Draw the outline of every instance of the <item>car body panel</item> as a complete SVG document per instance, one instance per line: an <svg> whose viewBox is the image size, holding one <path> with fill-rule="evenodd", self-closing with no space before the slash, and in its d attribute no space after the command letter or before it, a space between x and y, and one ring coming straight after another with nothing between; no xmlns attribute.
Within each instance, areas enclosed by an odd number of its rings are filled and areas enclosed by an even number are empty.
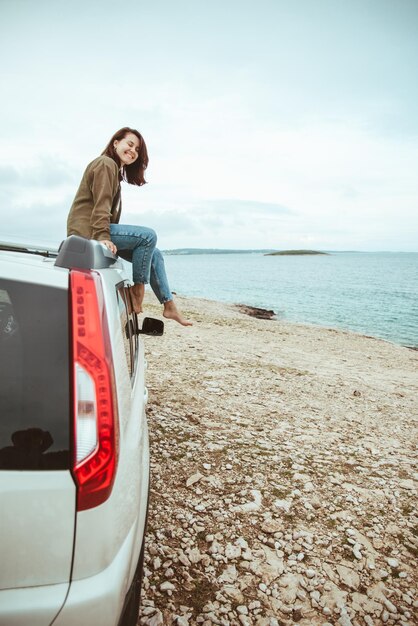
<svg viewBox="0 0 418 626"><path fill-rule="evenodd" d="M135 337L136 353L134 367L130 365L126 346L127 342L126 329L132 334L131 321L127 325L128 313L121 315L125 309L123 290L132 281L122 260L111 260L111 267L91 270L100 274L103 291L102 295L112 354L118 413L119 446L117 467L113 486L108 499L98 506L82 511L76 511L77 488L70 470L0 471L0 499L1 503L0 530L0 626L45 626L53 623L59 626L118 625L128 592L137 569L145 533L149 488L149 444L145 409L146 401L144 345L142 336ZM0 276L12 281L42 285L68 291L70 305L70 268L54 266L54 259L21 251L2 250L0 245ZM68 364L71 379L72 364Z"/></svg>
<svg viewBox="0 0 418 626"><path fill-rule="evenodd" d="M40 586L25 588L9 589L0 591L0 626L46 626L52 623L65 601L69 588L69 583ZM73 626L77 623L73 622Z"/></svg>
<svg viewBox="0 0 418 626"><path fill-rule="evenodd" d="M1 471L0 476L0 488L2 507L0 519L0 589L61 583L70 581L74 534L76 489L69 471Z"/></svg>
<svg viewBox="0 0 418 626"><path fill-rule="evenodd" d="M54 622L54 626L90 626L94 625L107 626L113 626L118 623L119 618L124 602L125 596L129 588L132 578L126 570L126 564L129 560L136 541L136 528L132 527L115 556L108 566L95 575L88 578L72 582L65 604Z"/></svg>

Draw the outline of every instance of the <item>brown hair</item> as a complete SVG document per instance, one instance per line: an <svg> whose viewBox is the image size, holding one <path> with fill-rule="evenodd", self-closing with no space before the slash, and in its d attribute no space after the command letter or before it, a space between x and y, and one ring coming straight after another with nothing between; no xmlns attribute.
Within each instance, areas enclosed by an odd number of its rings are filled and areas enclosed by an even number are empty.
<svg viewBox="0 0 418 626"><path fill-rule="evenodd" d="M140 133L136 130L128 127L123 127L114 134L108 143L102 154L111 157L117 164L119 168L121 165L120 160L114 148L114 141L120 141L129 133L133 134L138 138L139 142L138 158L132 163L123 168L122 178L129 183L140 186L146 184L144 176L145 170L148 165L148 155L146 145L144 140Z"/></svg>

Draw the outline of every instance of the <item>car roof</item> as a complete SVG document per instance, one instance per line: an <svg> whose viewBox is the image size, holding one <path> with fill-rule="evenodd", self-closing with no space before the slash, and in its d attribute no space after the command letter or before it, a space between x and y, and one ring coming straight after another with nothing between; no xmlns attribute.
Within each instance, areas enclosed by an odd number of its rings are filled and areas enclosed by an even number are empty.
<svg viewBox="0 0 418 626"><path fill-rule="evenodd" d="M107 269L113 269L124 272L123 262L105 246L99 242L72 235L63 241L59 247L36 243L9 241L0 241L0 278L23 282L48 285L55 287L68 288L68 271L72 269L95 270L100 272Z"/></svg>
<svg viewBox="0 0 418 626"><path fill-rule="evenodd" d="M70 269L103 269L108 268L117 263L118 257L108 250L108 248L98 241L86 239L75 235L72 235L62 241L59 247L32 242L0 241L0 253L12 253L26 257L33 255L36 257L55 259L55 266ZM20 257L15 256L15 261Z"/></svg>
<svg viewBox="0 0 418 626"><path fill-rule="evenodd" d="M9 241L0 241L0 251L13 252L17 252L29 254L34 254L46 257L56 257L58 254L58 246L52 246L34 242L23 242Z"/></svg>

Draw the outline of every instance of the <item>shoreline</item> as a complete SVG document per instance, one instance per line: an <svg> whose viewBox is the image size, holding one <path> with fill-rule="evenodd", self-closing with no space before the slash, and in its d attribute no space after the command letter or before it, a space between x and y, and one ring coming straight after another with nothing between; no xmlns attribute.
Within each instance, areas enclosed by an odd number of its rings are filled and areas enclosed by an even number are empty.
<svg viewBox="0 0 418 626"><path fill-rule="evenodd" d="M297 323L307 323L341 328L368 335L376 336L400 345L418 347L418 331L413 307L414 297L418 295L413 279L417 258L396 256L395 260L386 255L380 263L378 256L353 259L343 253L344 258L336 255L331 263L331 257L296 258L284 257L278 264L267 257L244 256L231 259L226 255L222 261L208 255L205 259L199 259L190 267L189 261L178 257L167 264L167 269L178 292L184 296L210 298L224 302L274 309L278 317ZM208 288L203 289L198 276L208 274ZM231 285L225 285L225 275L230 277Z"/></svg>
<svg viewBox="0 0 418 626"><path fill-rule="evenodd" d="M356 331L348 328L337 327L325 325L322 325L315 323L290 321L278 318L276 313L272 310L244 304L238 304L234 303L233 305L240 312L255 318L260 319L275 321L297 325L305 326L309 327L310 326L332 330L351 333L362 336L367 339L374 339L387 342L391 344L413 350L418 351L418 344L415 346L402 344L389 339L377 336L364 334L360 331Z"/></svg>
<svg viewBox="0 0 418 626"><path fill-rule="evenodd" d="M276 312L272 309L268 309L240 302L222 301L197 297L180 294L173 292L176 298L180 298L186 300L195 300L205 302L217 303L221 306L233 307L240 312L254 318L298 326L314 327L315 328L338 331L361 336L367 339L373 339L386 342L393 345L409 349L409 350L418 351L418 343L415 345L406 345L393 340L359 331L348 328L321 324L312 322L291 320L280 318Z"/></svg>
<svg viewBox="0 0 418 626"><path fill-rule="evenodd" d="M194 321L194 326L186 329L167 321L162 338L146 337L149 436L151 449L151 491L140 624L155 626L168 624L242 626L314 626L413 625L418 610L416 564L418 549L414 506L418 477L413 439L418 411L418 354L388 341L340 330L252 318L221 302L177 296L176 300L183 313ZM161 308L150 294L146 296L145 315L159 315Z"/></svg>

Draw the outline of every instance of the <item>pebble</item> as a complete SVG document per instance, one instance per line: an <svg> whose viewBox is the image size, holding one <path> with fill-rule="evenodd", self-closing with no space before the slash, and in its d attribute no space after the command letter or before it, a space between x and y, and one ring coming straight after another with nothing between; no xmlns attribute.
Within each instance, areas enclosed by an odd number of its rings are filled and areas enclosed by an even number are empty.
<svg viewBox="0 0 418 626"><path fill-rule="evenodd" d="M199 481L203 478L203 475L200 473L198 472L194 474L187 479L186 484L187 487L191 486Z"/></svg>
<svg viewBox="0 0 418 626"><path fill-rule="evenodd" d="M202 558L202 556L198 548L193 548L188 554L188 558L191 563L195 564L199 562Z"/></svg>
<svg viewBox="0 0 418 626"><path fill-rule="evenodd" d="M184 552L181 552L178 558L181 563L187 567L190 567L191 563L190 561Z"/></svg>
<svg viewBox="0 0 418 626"><path fill-rule="evenodd" d="M413 480L411 479L403 479L399 481L399 485L402 489L414 491L415 489L415 485Z"/></svg>
<svg viewBox="0 0 418 626"><path fill-rule="evenodd" d="M149 615L154 614L156 610L154 606L144 606L142 609L142 615Z"/></svg>
<svg viewBox="0 0 418 626"><path fill-rule="evenodd" d="M395 558L387 558L386 561L391 568L395 568L399 567L399 561Z"/></svg>
<svg viewBox="0 0 418 626"><path fill-rule="evenodd" d="M261 530L269 534L273 534L277 533L281 531L283 527L283 525L282 521L274 519L266 519L261 525Z"/></svg>
<svg viewBox="0 0 418 626"><path fill-rule="evenodd" d="M244 597L242 593L238 588L233 586L234 585L226 585L222 588L222 592L228 596L231 600L237 604L242 604L243 601L244 603Z"/></svg>
<svg viewBox="0 0 418 626"><path fill-rule="evenodd" d="M228 565L230 566L226 567L220 577L219 575L218 581L221 583L233 583L237 580L238 576L238 573L235 565Z"/></svg>
<svg viewBox="0 0 418 626"><path fill-rule="evenodd" d="M282 510L288 513L292 505L292 502L288 500L284 499L276 499L273 504L278 509Z"/></svg>
<svg viewBox="0 0 418 626"><path fill-rule="evenodd" d="M236 609L238 613L244 615L248 615L248 608L244 605L238 605Z"/></svg>
<svg viewBox="0 0 418 626"><path fill-rule="evenodd" d="M386 607L390 613L397 613L397 609L395 605L388 599L384 599L384 603Z"/></svg>
<svg viewBox="0 0 418 626"><path fill-rule="evenodd" d="M360 582L360 578L357 572L353 569L343 565L337 565L336 568L341 582L351 589L354 590L358 589Z"/></svg>
<svg viewBox="0 0 418 626"><path fill-rule="evenodd" d="M311 504L314 509L321 509L323 504L319 496L315 495L313 495L310 500Z"/></svg>
<svg viewBox="0 0 418 626"><path fill-rule="evenodd" d="M244 550L241 554L241 558L246 561L251 561L253 560L253 556L251 551L249 550Z"/></svg>
<svg viewBox="0 0 418 626"><path fill-rule="evenodd" d="M157 612L152 616L144 621L140 620L142 621L140 622L146 626L162 626L164 622L163 620L163 616L161 612L162 611L157 610Z"/></svg>
<svg viewBox="0 0 418 626"><path fill-rule="evenodd" d="M261 606L261 604L259 600L254 600L249 603L248 607L250 611L253 611L260 608Z"/></svg>
<svg viewBox="0 0 418 626"><path fill-rule="evenodd" d="M228 543L225 549L225 557L229 560L238 559L241 555L242 550L240 546L232 545L234 544Z"/></svg>
<svg viewBox="0 0 418 626"><path fill-rule="evenodd" d="M361 544L357 543L353 546L353 547L352 551L356 559L360 560L364 557L363 556L361 552L361 548L362 548Z"/></svg>
<svg viewBox="0 0 418 626"><path fill-rule="evenodd" d="M260 509L262 505L262 495L260 491L255 489L250 491L252 496L253 496L254 500L243 504L234 506L232 509L233 511L247 513L251 513Z"/></svg>

